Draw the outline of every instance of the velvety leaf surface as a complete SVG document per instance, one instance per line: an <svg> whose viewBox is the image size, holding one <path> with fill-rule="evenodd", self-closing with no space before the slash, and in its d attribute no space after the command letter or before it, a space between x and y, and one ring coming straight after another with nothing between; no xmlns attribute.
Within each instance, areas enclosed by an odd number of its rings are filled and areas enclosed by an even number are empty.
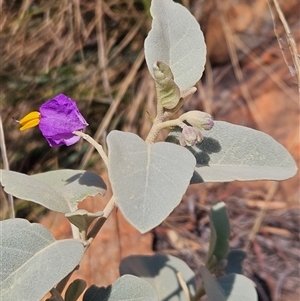
<svg viewBox="0 0 300 301"><path fill-rule="evenodd" d="M123 300L130 301L157 301L159 300L154 289L144 280L134 276L130 275L124 275L117 280L114 284L108 287L98 287L94 285L89 288L84 294L83 301L119 301Z"/></svg>
<svg viewBox="0 0 300 301"><path fill-rule="evenodd" d="M150 230L162 222L179 203L189 184L195 165L195 158L186 149L170 143L162 142L151 144L147 144L138 136L134 134L117 131L111 131L107 138L107 142L109 150L109 175L114 194L118 205L127 220L141 232L144 233Z"/></svg>
<svg viewBox="0 0 300 301"><path fill-rule="evenodd" d="M4 188L5 192L14 196L20 199L31 201L44 206L49 209L65 213L71 211L69 205L63 196L54 189L43 182L33 177L21 173L10 171L0 170L0 180L1 184Z"/></svg>
<svg viewBox="0 0 300 301"><path fill-rule="evenodd" d="M194 175L191 182L193 183L208 182L228 182L236 180L246 181L251 180L282 180L287 179L295 175L297 168L294 160L287 150L270 136L262 132L249 128L220 121L215 121L214 127L209 131L203 131L204 139L202 142L192 147L187 147L194 155L197 161ZM180 132L175 130L170 133L166 141L173 142L177 142Z"/></svg>
<svg viewBox="0 0 300 301"><path fill-rule="evenodd" d="M22 219L8 219L0 222L1 273L0 286L2 299L8 301L39 300L56 284L77 266L83 256L84 248L82 242L75 240L62 240L56 241L52 236L49 230L39 224L31 224L27 221Z"/></svg>
<svg viewBox="0 0 300 301"><path fill-rule="evenodd" d="M104 195L106 191L106 186L104 182L96 173L80 170L59 170L42 173L30 176L12 171L0 170L0 181L6 192L20 199L34 202L52 210L64 213L70 212L76 210L78 201L79 202L89 195L93 196L99 193Z"/></svg>
<svg viewBox="0 0 300 301"><path fill-rule="evenodd" d="M162 61L170 67L174 76L174 81L179 87L181 91L191 87L199 80L202 74L206 60L206 47L201 29L198 23L191 13L183 6L170 0L152 0L150 12L153 17L152 28L145 41L145 56L149 71L153 76L153 66L156 61Z"/></svg>
<svg viewBox="0 0 300 301"><path fill-rule="evenodd" d="M64 169L62 170L58 170L32 175L31 177L35 178L43 182L54 189L64 197L67 201L72 209L72 211L77 208L77 203L81 201L88 196L95 196L98 192L103 196L106 192L106 185L102 179L99 175L93 172L82 170L74 170Z"/></svg>
<svg viewBox="0 0 300 301"><path fill-rule="evenodd" d="M128 273L140 277L149 282L156 291L160 300L177 301L183 301L188 300L178 280L177 273L180 272L191 293L194 294L196 286L194 272L181 260L173 256L157 254L152 256L130 256L122 260L120 266L120 274L123 275Z"/></svg>
<svg viewBox="0 0 300 301"><path fill-rule="evenodd" d="M206 293L210 301L257 301L258 299L257 293L255 287L254 282L242 275L238 274L230 274L217 279L212 275L206 267L202 266L201 265L200 269Z"/></svg>

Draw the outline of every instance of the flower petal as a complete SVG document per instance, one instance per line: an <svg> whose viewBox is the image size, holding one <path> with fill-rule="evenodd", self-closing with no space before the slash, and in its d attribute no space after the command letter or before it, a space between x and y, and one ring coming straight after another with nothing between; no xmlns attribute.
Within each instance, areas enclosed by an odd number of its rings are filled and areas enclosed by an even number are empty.
<svg viewBox="0 0 300 301"><path fill-rule="evenodd" d="M80 138L72 133L76 130L83 130L88 124L77 108L76 102L69 98L63 94L60 94L43 104L40 108L41 118L39 125L39 127L43 135L51 146L67 145L71 145L77 142Z"/></svg>
<svg viewBox="0 0 300 301"><path fill-rule="evenodd" d="M69 146L74 144L78 142L80 139L80 137L72 134L64 134L60 135L57 135L49 137L45 137L47 141L51 147L57 147L63 145Z"/></svg>

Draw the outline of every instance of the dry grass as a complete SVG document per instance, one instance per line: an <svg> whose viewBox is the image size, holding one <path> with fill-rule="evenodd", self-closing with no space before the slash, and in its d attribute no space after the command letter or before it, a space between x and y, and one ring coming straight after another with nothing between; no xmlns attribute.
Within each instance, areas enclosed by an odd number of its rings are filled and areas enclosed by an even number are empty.
<svg viewBox="0 0 300 301"><path fill-rule="evenodd" d="M8 148L8 158L13 169L31 173L43 169L52 169L60 165L60 150L49 151L48 147L35 131L28 132L21 136L12 121L11 116L19 118L31 109L37 109L42 102L59 93L64 93L77 100L85 117L90 123L89 132L99 140L113 126L123 126L127 121L125 110L134 97L137 87L145 80L138 75L139 69L144 69L143 62L143 42L149 26L149 20L144 13L141 1L77 1L41 1L37 2L29 0L2 4L3 17L1 25L2 33L1 64L2 95L1 108ZM81 160L82 152L77 156L62 164L66 166L76 166ZM34 162L29 159L29 165L21 161L30 155L33 149L38 152ZM85 166L92 155L89 150L80 164ZM73 147L63 152L75 152ZM23 144L22 152L18 151ZM24 148L24 138L27 142Z"/></svg>

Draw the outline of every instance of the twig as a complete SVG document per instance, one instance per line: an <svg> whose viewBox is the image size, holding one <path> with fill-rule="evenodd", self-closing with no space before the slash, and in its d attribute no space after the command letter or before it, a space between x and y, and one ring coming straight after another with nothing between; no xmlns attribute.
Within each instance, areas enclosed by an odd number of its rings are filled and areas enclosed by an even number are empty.
<svg viewBox="0 0 300 301"><path fill-rule="evenodd" d="M243 52L244 54L248 54L248 56L257 66L261 68L278 87L285 93L287 97L291 98L294 101L298 103L298 98L297 100L295 96L294 98L295 92L292 88L291 88L282 80L280 76L275 73L274 70L267 65L263 63L262 59L252 51L251 53L251 50L246 44L242 42L242 40L237 37L235 37L235 41L234 42L237 48Z"/></svg>
<svg viewBox="0 0 300 301"><path fill-rule="evenodd" d="M287 37L289 48L290 51L292 56L293 62L297 76L297 80L299 91L300 93L300 59L299 55L297 51L297 46L288 24L284 15L277 0L273 0L276 10L284 28ZM274 30L275 33L279 44L279 46L281 46L279 37L276 31L275 23L275 19L271 9L269 4L269 6L273 20ZM286 59L285 60L285 61L289 69L290 69ZM284 58L285 58L285 56L282 50L281 48L281 50Z"/></svg>
<svg viewBox="0 0 300 301"><path fill-rule="evenodd" d="M6 148L4 132L3 127L2 117L0 114L0 145L3 163L3 167L5 170L9 170L9 163L8 161ZM15 213L14 208L13 199L12 195L8 194L8 206L9 210L10 218L14 218L15 217Z"/></svg>
<svg viewBox="0 0 300 301"><path fill-rule="evenodd" d="M217 5L220 12L220 17L223 27L225 34L225 38L229 53L232 62L233 70L237 80L238 80L240 89L245 101L252 116L252 117L259 127L260 129L264 122L258 110L246 84L245 83L244 76L240 66L234 42L234 37L231 30L228 20L225 16L223 5L223 1L217 0Z"/></svg>
<svg viewBox="0 0 300 301"><path fill-rule="evenodd" d="M105 55L104 35L103 22L104 19L103 14L103 9L102 5L103 5L101 0L97 0L96 2L95 9L95 16L97 21L96 26L97 34L98 62L101 73L103 85L105 92L109 95L111 95L111 89L110 84L108 79L107 68L106 69L107 63L107 59Z"/></svg>
<svg viewBox="0 0 300 301"><path fill-rule="evenodd" d="M181 273L179 272L178 271L177 276L178 280L186 296L187 296L187 300L190 301L191 301L191 296L187 285L183 278Z"/></svg>

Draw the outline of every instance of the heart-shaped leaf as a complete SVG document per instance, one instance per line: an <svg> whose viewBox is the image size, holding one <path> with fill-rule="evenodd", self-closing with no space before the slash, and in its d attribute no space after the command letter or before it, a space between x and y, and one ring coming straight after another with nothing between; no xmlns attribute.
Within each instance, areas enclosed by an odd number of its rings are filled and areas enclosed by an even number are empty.
<svg viewBox="0 0 300 301"><path fill-rule="evenodd" d="M195 274L187 265L187 264L178 258L168 255L156 254L152 256L132 256L124 258L121 262L120 267L120 275L131 274L140 277L150 283L157 293L160 300L181 301L189 300L185 292L184 292L178 279L178 274L179 272L186 283L190 293L195 294L196 287Z"/></svg>
<svg viewBox="0 0 300 301"><path fill-rule="evenodd" d="M148 68L153 77L153 66L157 61L161 61L169 66L174 76L174 81L182 91L194 86L201 76L203 72L206 59L206 47L201 29L197 21L189 11L183 6L170 0L152 0L150 12L153 17L152 28L145 41L145 55Z"/></svg>
<svg viewBox="0 0 300 301"><path fill-rule="evenodd" d="M255 180L283 180L294 176L297 171L297 167L293 158L285 148L270 136L262 132L242 126L236 125L221 121L215 121L214 127L208 131L203 131L204 140L192 147L187 147L194 155L197 161L194 175L190 183L211 182L228 182L236 180L244 181ZM180 130L176 129L168 136L167 141L177 143L180 135Z"/></svg>
<svg viewBox="0 0 300 301"><path fill-rule="evenodd" d="M22 219L11 219L0 222L0 239L1 259L0 288L1 286L0 296L7 301L39 300L56 284L61 280L79 264L84 252L84 247L81 241L72 239L56 241L49 230L40 224L31 224L27 221Z"/></svg>
<svg viewBox="0 0 300 301"><path fill-rule="evenodd" d="M188 185L194 169L195 163L195 159L191 153L184 148L170 143L162 142L151 144L147 144L138 136L132 133L128 133L117 131L111 131L107 138L107 142L109 150L109 174L112 187L118 205L127 220L141 232L144 233L150 230L162 222L179 203Z"/></svg>
<svg viewBox="0 0 300 301"><path fill-rule="evenodd" d="M124 275L117 280L114 284L106 288L104 287L98 287L94 285L89 288L84 294L83 301L138 301L158 301L156 293L149 283L144 280L134 276L130 275Z"/></svg>

